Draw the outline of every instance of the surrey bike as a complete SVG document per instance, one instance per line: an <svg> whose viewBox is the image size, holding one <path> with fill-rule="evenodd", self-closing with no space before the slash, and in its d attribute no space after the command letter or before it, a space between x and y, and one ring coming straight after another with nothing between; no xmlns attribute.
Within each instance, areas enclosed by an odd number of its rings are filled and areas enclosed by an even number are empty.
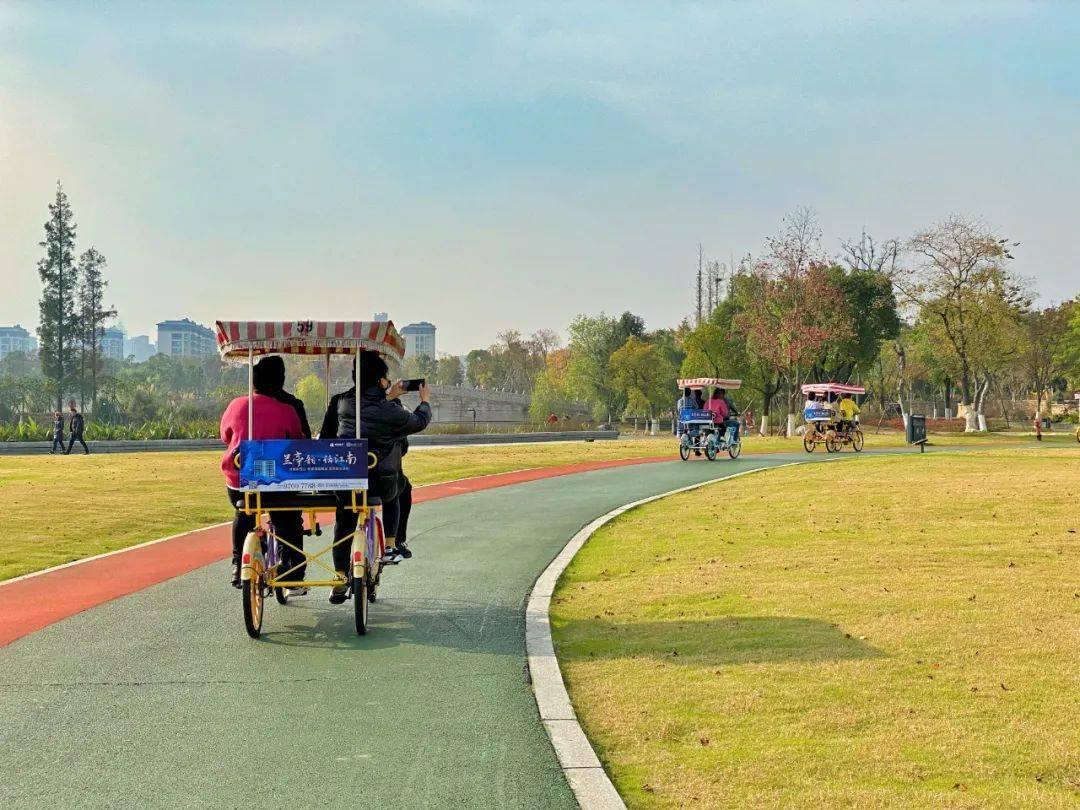
<svg viewBox="0 0 1080 810"><path fill-rule="evenodd" d="M678 420L679 452L681 460L687 461L692 453L704 454L709 461L715 461L719 453L726 451L731 459L736 459L741 454L741 438L737 435L736 425L731 423L716 424L714 412L704 409L683 407L679 409ZM734 379L706 378L677 379L677 386L680 391L704 391L710 388L722 388L729 391L740 389L742 380Z"/></svg>
<svg viewBox="0 0 1080 810"><path fill-rule="evenodd" d="M861 452L864 446L864 436L859 425L857 413L850 424L841 424L838 416L839 402L844 393L856 397L866 395L864 386L831 382L802 384L801 390L804 395L814 395L820 399L820 404L816 408L804 410L804 417L806 421L803 437L804 449L810 454L821 443L829 453L838 452L849 445L855 452Z"/></svg>
<svg viewBox="0 0 1080 810"><path fill-rule="evenodd" d="M384 563L385 539L380 513L380 500L368 494L368 469L377 461L363 439L243 440L237 459L243 496L234 506L256 519L256 529L246 537L241 558L241 586L245 629L252 638L260 637L267 599L271 592L279 604L287 604L287 588L348 586L348 598L352 599L355 631L362 636L368 629L368 604L375 601ZM392 322L331 322L309 321L280 322L218 321L216 327L218 348L223 360L248 363L248 436L254 435L253 370L255 358L270 354L325 355L326 385L329 392L332 355L344 355L352 357L356 379L361 379L361 351L376 352L394 366L404 357L404 342ZM319 514L339 508L357 515L356 530L312 553L303 550L303 537L284 537L269 520L270 511L300 511L307 519L303 535L320 537ZM350 544L350 569L341 575L323 559L336 545ZM298 580L292 576L303 564L327 571L326 578ZM303 556L303 562L285 569L286 547ZM356 397L356 435L360 435L360 400Z"/></svg>

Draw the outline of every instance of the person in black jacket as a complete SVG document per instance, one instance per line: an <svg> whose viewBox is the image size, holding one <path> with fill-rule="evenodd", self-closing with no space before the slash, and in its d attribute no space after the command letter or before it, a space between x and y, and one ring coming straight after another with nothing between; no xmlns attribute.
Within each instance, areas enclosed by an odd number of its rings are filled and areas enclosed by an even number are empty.
<svg viewBox="0 0 1080 810"><path fill-rule="evenodd" d="M58 410L54 412L54 418L52 440L52 448L49 454L55 454L58 449L62 454L64 451L64 420L62 412Z"/></svg>
<svg viewBox="0 0 1080 810"><path fill-rule="evenodd" d="M77 411L75 399L69 401L69 408L71 415L69 424L70 440L67 448L64 454L70 454L76 441L80 443L86 455L90 453L84 438L84 433L85 425L84 416Z"/></svg>
<svg viewBox="0 0 1080 810"><path fill-rule="evenodd" d="M256 365L254 373L262 376L266 384L265 389L275 391L271 396L275 399L292 407L296 412L299 418L305 438L311 439L312 433L307 417L304 402L284 389L286 374L285 364L282 358L276 354L262 358Z"/></svg>
<svg viewBox="0 0 1080 810"><path fill-rule="evenodd" d="M369 451L375 454L377 461L370 473L369 490L381 500L388 556L399 556L400 538L399 532L404 529L402 507L411 504L411 489L401 470L401 462L406 436L425 430L431 419L428 388L424 384L419 390L421 404L411 413L397 399L404 392L402 383L391 384L387 363L375 352L364 352L361 358L361 425L360 438L367 439ZM320 438L356 438L355 414L356 390L355 386L332 397L323 421ZM335 518L335 540L340 540L355 531L358 516L346 508L337 508ZM333 548L335 569L344 575L349 564L349 543L343 543ZM341 585L332 590L330 601L337 605L345 600L348 587ZM406 487L408 491L407 501L403 502L400 497Z"/></svg>

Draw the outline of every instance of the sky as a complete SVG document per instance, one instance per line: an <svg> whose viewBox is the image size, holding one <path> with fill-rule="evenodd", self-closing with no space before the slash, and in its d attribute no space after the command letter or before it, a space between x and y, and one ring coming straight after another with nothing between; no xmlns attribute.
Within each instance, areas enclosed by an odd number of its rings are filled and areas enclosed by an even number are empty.
<svg viewBox="0 0 1080 810"><path fill-rule="evenodd" d="M1033 280L1045 304L1080 292L1078 214L1080 106L1080 3L993 2L903 3L474 3L467 0L406 3L0 2L0 324L36 326L40 288L36 268L48 205L60 178L76 213L79 251L93 245L108 257L109 299L130 333L152 335L156 321L186 316L208 324L217 319L365 319L386 310L399 326L423 319L437 324L440 354L489 345L501 330L563 329L577 313L635 311L652 327L673 326L690 313L699 242L708 259L758 253L785 214L804 205L816 210L830 254L859 233L902 239L954 213L979 218L1020 245L1013 269Z"/></svg>

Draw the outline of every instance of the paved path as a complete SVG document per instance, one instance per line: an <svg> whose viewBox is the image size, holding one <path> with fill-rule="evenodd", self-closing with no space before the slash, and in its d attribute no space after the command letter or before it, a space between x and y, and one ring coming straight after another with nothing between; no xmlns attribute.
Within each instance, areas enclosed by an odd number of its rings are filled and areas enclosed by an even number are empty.
<svg viewBox="0 0 1080 810"><path fill-rule="evenodd" d="M412 518L417 558L387 573L366 638L353 635L351 605L329 606L323 588L285 607L269 602L261 642L245 636L238 593L227 585L227 564L218 562L77 614L0 648L0 806L252 806L261 801L278 806L424 807L441 806L548 808L574 806L542 726L525 675L523 604L533 580L581 525L623 503L732 472L826 458L801 454L745 457L736 461L658 463L588 472L451 497L418 505Z"/></svg>

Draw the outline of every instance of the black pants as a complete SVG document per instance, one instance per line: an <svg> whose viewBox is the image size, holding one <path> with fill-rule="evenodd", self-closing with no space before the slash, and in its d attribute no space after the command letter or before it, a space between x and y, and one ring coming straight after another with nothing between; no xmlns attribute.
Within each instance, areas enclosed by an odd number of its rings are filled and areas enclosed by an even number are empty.
<svg viewBox="0 0 1080 810"><path fill-rule="evenodd" d="M398 543L405 542L407 538L407 526L412 504L412 483L402 474L402 484L397 497L382 502L382 518L387 547L393 547ZM335 542L347 536L356 530L358 515L350 510L339 507L335 513L335 521L334 538ZM350 551L351 543L341 543L333 548L334 568L338 571L347 571L350 564Z"/></svg>
<svg viewBox="0 0 1080 810"><path fill-rule="evenodd" d="M255 529L255 515L246 514L234 506L238 501L243 502L244 492L227 487L229 500L235 511L232 528L232 561L234 566L239 563L247 534ZM304 547L302 512L294 511L270 511L270 519L278 536L300 549ZM279 542L282 564L278 570L284 572L305 561L301 553ZM306 564L301 564L299 568L286 576L289 581L302 580L306 572Z"/></svg>
<svg viewBox="0 0 1080 810"><path fill-rule="evenodd" d="M59 436L54 436L51 450L50 453L55 453L58 448L62 454L65 449L63 437L62 435Z"/></svg>
<svg viewBox="0 0 1080 810"><path fill-rule="evenodd" d="M85 453L89 454L88 448L81 434L71 436L66 452L69 455L76 441L80 443Z"/></svg>

